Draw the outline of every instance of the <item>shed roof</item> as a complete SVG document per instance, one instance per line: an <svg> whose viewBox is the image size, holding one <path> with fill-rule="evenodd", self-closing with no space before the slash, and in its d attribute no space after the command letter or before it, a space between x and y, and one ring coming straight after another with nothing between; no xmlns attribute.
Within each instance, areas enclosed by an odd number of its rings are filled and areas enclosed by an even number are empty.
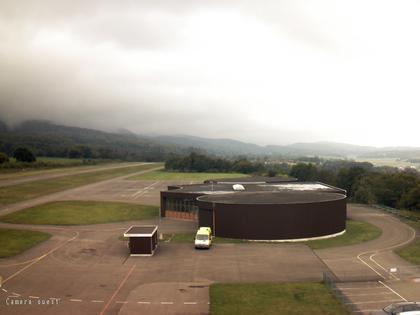
<svg viewBox="0 0 420 315"><path fill-rule="evenodd" d="M153 225L145 225L141 226L132 226L124 233L124 237L149 237L151 236L157 231L158 227L159 226Z"/></svg>

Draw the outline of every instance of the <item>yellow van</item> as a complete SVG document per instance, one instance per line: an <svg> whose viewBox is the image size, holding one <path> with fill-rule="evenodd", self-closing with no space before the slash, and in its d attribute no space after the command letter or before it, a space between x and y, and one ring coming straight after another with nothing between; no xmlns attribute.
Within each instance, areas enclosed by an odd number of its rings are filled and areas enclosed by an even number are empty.
<svg viewBox="0 0 420 315"><path fill-rule="evenodd" d="M195 247L196 249L201 248L205 248L209 249L212 243L212 235L211 228L209 227L200 227L197 232L196 234L195 241Z"/></svg>

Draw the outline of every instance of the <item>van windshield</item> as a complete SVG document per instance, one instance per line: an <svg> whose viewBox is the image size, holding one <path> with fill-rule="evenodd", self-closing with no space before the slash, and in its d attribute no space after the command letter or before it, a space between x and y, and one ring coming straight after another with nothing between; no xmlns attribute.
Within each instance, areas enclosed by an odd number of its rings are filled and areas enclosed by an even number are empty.
<svg viewBox="0 0 420 315"><path fill-rule="evenodd" d="M209 236L208 235L198 234L196 236L196 240L205 241L209 240Z"/></svg>

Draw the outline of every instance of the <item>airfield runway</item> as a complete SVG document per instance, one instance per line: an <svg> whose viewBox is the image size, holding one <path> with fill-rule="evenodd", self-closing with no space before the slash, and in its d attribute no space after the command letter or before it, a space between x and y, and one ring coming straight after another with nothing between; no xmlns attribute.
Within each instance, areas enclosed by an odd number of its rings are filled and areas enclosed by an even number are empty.
<svg viewBox="0 0 420 315"><path fill-rule="evenodd" d="M348 205L348 214L350 218L367 221L383 229L383 233L378 239L358 245L314 251L302 244L217 244L209 251L195 251L193 245L161 242L154 257L129 257L126 242L119 239L126 228L134 224L158 224L161 233L185 233L195 231L196 225L192 222L167 219L66 227L0 224L0 227L33 229L48 232L53 235L51 239L15 257L0 260L0 274L3 278L3 284L0 290L0 314L134 314L208 314L209 308L208 288L212 282L244 282L321 281L324 272L332 274L336 282L336 291L361 314L368 314L398 300L420 300L419 268L411 265L392 253L393 249L408 243L416 237L415 231L391 216L369 207ZM180 183L167 181L128 181L129 175L43 197L34 203L58 200L104 200L159 205L159 192L171 184ZM26 205L10 205L7 210L0 208L0 213L16 211L33 204L28 200ZM399 270L396 274L388 271L395 267Z"/></svg>

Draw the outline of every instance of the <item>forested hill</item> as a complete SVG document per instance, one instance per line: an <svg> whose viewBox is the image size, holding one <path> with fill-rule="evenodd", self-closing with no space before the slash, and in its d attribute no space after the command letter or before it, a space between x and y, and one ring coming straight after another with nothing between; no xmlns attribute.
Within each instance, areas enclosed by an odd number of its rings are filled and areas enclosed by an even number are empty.
<svg viewBox="0 0 420 315"><path fill-rule="evenodd" d="M13 128L7 128L4 123L0 123L0 151L12 155L13 151L18 147L25 147L31 150L36 156L42 156L80 158L93 158L150 161L163 161L172 153L185 154L190 153L188 149L173 145L162 145L152 140L135 135L126 133L122 134L112 133L89 129L65 126L54 124L50 122L40 121L27 121Z"/></svg>
<svg viewBox="0 0 420 315"><path fill-rule="evenodd" d="M123 129L113 133L84 128L65 126L45 121L26 121L12 128L0 121L0 151L11 155L17 147L26 147L38 156L81 158L96 158L129 160L163 161L170 155L175 154L186 155L193 151L226 157L235 158L239 156L256 157L268 156L273 159L282 158L296 158L304 156L315 156L349 158L354 158L359 156L370 157L411 159L415 160L420 159L420 148L377 148L330 142L298 143L287 145L275 145L263 146L231 139L216 139L183 135L149 136L138 135L128 130Z"/></svg>

